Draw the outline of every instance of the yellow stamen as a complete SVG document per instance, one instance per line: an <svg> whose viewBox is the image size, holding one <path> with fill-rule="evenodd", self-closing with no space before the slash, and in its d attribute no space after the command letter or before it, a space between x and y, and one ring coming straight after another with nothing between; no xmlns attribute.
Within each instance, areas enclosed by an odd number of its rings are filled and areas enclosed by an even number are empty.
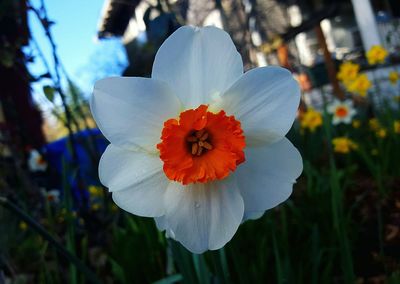
<svg viewBox="0 0 400 284"><path fill-rule="evenodd" d="M207 142L203 142L203 146L201 146L208 150L211 150L213 148L212 145Z"/></svg>
<svg viewBox="0 0 400 284"><path fill-rule="evenodd" d="M191 154L194 155L199 156L204 153L204 149L209 150L213 149L213 147L207 139L209 138L209 133L204 129L200 129L202 130L196 131L190 136L186 138L186 141L189 142Z"/></svg>
<svg viewBox="0 0 400 284"><path fill-rule="evenodd" d="M193 143L192 146L191 151L192 155L195 155L198 151L199 146L198 148L199 145L197 143Z"/></svg>
<svg viewBox="0 0 400 284"><path fill-rule="evenodd" d="M202 147L198 147L197 156L200 156L202 154L203 148Z"/></svg>
<svg viewBox="0 0 400 284"><path fill-rule="evenodd" d="M203 141L204 141L208 138L209 134L206 132L207 133L203 133L205 134L201 136L200 140Z"/></svg>

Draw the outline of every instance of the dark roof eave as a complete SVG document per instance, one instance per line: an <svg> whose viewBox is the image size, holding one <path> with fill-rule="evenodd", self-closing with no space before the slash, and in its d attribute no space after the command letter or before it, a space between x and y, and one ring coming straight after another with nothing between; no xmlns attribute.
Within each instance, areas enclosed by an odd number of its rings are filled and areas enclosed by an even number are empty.
<svg viewBox="0 0 400 284"><path fill-rule="evenodd" d="M97 35L99 39L108 38L116 36L122 36L124 33L128 25L130 20L134 15L135 10L141 1L142 0L107 0L103 9L100 24L99 30Z"/></svg>

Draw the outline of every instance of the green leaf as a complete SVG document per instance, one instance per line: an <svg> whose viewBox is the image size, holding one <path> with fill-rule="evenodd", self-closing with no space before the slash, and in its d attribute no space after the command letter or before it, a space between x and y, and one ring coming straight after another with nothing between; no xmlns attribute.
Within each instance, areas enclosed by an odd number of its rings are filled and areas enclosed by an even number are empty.
<svg viewBox="0 0 400 284"><path fill-rule="evenodd" d="M0 51L0 64L7 68L9 68L13 66L14 64L14 54L10 51L6 49Z"/></svg>
<svg viewBox="0 0 400 284"><path fill-rule="evenodd" d="M182 280L183 278L181 274L175 274L173 275L172 275L162 279L155 282L152 283L154 284L170 284L178 282Z"/></svg>
<svg viewBox="0 0 400 284"><path fill-rule="evenodd" d="M198 280L200 284L206 284L210 282L211 276L206 263L203 256L204 255L192 254L192 257L193 263L197 277Z"/></svg>
<svg viewBox="0 0 400 284"><path fill-rule="evenodd" d="M53 102L55 93L55 89L53 87L49 86L44 86L43 89L43 91L46 97L49 101Z"/></svg>
<svg viewBox="0 0 400 284"><path fill-rule="evenodd" d="M115 278L115 280L117 280L121 283L127 283L125 274L123 269L120 264L117 263L114 259L110 258L109 257L109 261L110 261L113 274L113 275Z"/></svg>

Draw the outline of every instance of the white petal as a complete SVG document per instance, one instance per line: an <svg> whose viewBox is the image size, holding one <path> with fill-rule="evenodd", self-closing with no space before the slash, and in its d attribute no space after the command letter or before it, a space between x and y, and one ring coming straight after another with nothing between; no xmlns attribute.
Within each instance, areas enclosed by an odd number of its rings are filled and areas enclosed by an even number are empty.
<svg viewBox="0 0 400 284"><path fill-rule="evenodd" d="M154 218L156 226L157 227L159 231L163 231L167 229L167 225L165 216L162 216Z"/></svg>
<svg viewBox="0 0 400 284"><path fill-rule="evenodd" d="M336 125L342 122L342 119L338 117L334 116L332 120L332 124L335 125Z"/></svg>
<svg viewBox="0 0 400 284"><path fill-rule="evenodd" d="M172 94L167 84L151 79L131 77L113 77L100 80L96 82L91 102L91 110L94 118L98 126L107 139L116 145L129 147L132 149L144 149L148 151L156 151L156 145L159 141L164 122L168 119L179 116L180 104L178 98Z"/></svg>
<svg viewBox="0 0 400 284"><path fill-rule="evenodd" d="M337 106L337 105L333 103L329 105L328 104L327 111L329 113L334 114Z"/></svg>
<svg viewBox="0 0 400 284"><path fill-rule="evenodd" d="M346 99L343 103L350 109L353 107L353 100L349 99Z"/></svg>
<svg viewBox="0 0 400 284"><path fill-rule="evenodd" d="M349 115L344 118L342 120L343 123L347 124L351 123L352 119L352 117L353 116Z"/></svg>
<svg viewBox="0 0 400 284"><path fill-rule="evenodd" d="M248 220L255 220L260 218L264 215L265 211L245 211L244 214L242 223L243 222L244 222Z"/></svg>
<svg viewBox="0 0 400 284"><path fill-rule="evenodd" d="M163 200L169 181L165 176L162 169L162 164L158 156L149 154L142 152L129 151L110 144L101 158L99 166L99 174L101 182L113 192L112 196L115 203L121 208L133 214L149 217L154 217L163 215L165 210Z"/></svg>
<svg viewBox="0 0 400 284"><path fill-rule="evenodd" d="M162 162L157 155L152 155L142 152L127 150L114 145L110 144L101 157L99 165L99 176L102 184L109 188L110 191L116 191L125 189L133 185L143 183L144 180L150 179L159 172L162 172Z"/></svg>
<svg viewBox="0 0 400 284"><path fill-rule="evenodd" d="M246 152L246 161L236 169L236 175L240 190L242 196L245 204L245 211L263 211L274 207L287 199L291 195L293 184L302 171L303 166L301 156L295 147L285 138L271 145L262 147L248 148Z"/></svg>
<svg viewBox="0 0 400 284"><path fill-rule="evenodd" d="M173 231L169 228L168 228L165 215L160 217L156 217L155 220L156 225L158 229L158 230L163 231L165 230L166 232L166 237L169 238L175 239L175 235Z"/></svg>
<svg viewBox="0 0 400 284"><path fill-rule="evenodd" d="M194 253L201 253L207 250L215 250L224 246L233 236L242 220L244 209L243 200L238 190L236 183L232 177L224 180L205 184L195 184L184 186L178 183L171 183L167 190L165 197L166 207L166 213L165 215L167 227L177 240L189 250Z"/></svg>
<svg viewBox="0 0 400 284"><path fill-rule="evenodd" d="M222 95L221 102L216 106L225 110L227 114L234 115L241 122L246 138L246 145L262 145L280 140L289 130L292 125L295 118L300 99L300 89L298 84L288 70L280 67L263 67L253 69L247 72L231 87Z"/></svg>
<svg viewBox="0 0 400 284"><path fill-rule="evenodd" d="M209 103L212 97L219 95L235 82L243 74L243 65L240 54L237 51L229 35L222 30L211 26L202 28L198 28L186 26L180 28L175 32L165 41L157 52L153 66L152 77L153 78L167 82L183 103L186 108L194 108L200 105Z"/></svg>

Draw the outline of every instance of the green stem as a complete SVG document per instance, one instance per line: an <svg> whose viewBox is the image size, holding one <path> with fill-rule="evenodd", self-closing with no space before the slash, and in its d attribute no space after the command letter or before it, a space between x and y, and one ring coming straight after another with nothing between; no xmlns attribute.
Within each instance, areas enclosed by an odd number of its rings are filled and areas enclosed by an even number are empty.
<svg viewBox="0 0 400 284"><path fill-rule="evenodd" d="M376 88L376 95L377 103L381 110L383 107L383 101L381 92L381 88L380 87L378 78L377 77L376 70L375 68L372 72L373 81Z"/></svg>
<svg viewBox="0 0 400 284"><path fill-rule="evenodd" d="M338 238L339 242L340 249L342 261L342 269L347 283L354 283L355 278L353 264L352 255L350 245L348 238L345 224L345 220L343 212L342 201L343 196L341 188L339 181L339 176L334 157L334 155L331 143L332 137L329 115L327 113L326 109L324 109L324 122L323 124L325 133L327 140L328 152L329 156L330 174L331 202L333 215L333 226ZM326 100L323 96L324 102L324 106L326 106Z"/></svg>
<svg viewBox="0 0 400 284"><path fill-rule="evenodd" d="M93 272L87 267L82 263L80 259L73 255L67 250L57 241L39 224L32 218L23 211L18 207L6 198L0 196L0 205L9 210L16 215L44 238L50 244L56 248L58 252L77 267L85 276L91 283L102 283Z"/></svg>
<svg viewBox="0 0 400 284"><path fill-rule="evenodd" d="M274 254L276 267L277 283L279 283L280 284L285 282L285 279L283 273L282 263L276 235L276 230L273 229L271 230L273 250ZM274 222L270 220L271 228L275 227Z"/></svg>
<svg viewBox="0 0 400 284"><path fill-rule="evenodd" d="M224 247L218 251L222 269L224 277L224 280L227 282L225 283L229 283L229 279L230 277L229 272L226 255Z"/></svg>

